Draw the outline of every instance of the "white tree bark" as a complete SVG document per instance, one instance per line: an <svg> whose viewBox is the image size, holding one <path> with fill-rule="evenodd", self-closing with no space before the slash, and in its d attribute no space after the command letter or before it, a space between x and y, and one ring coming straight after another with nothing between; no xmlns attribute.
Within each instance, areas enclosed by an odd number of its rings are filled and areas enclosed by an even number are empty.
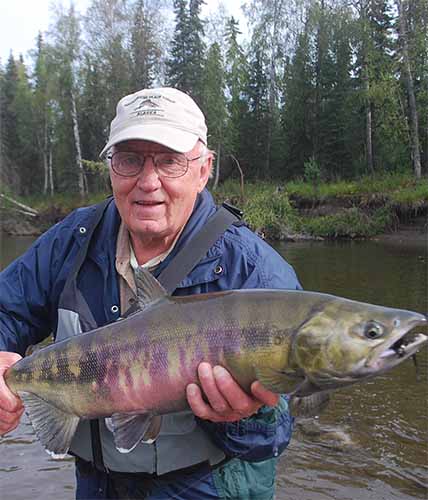
<svg viewBox="0 0 428 500"><path fill-rule="evenodd" d="M52 148L50 144L49 147L49 151L48 170L48 186L51 197L54 193L54 189L53 172L52 151Z"/></svg>
<svg viewBox="0 0 428 500"><path fill-rule="evenodd" d="M407 21L408 0L397 0L397 6L399 14L399 22L402 54L403 58L403 65L408 97L410 130L411 144L410 144L413 167L416 178L421 178L421 161L419 137L419 130L418 117L412 71L410 61L408 42Z"/></svg>
<svg viewBox="0 0 428 500"><path fill-rule="evenodd" d="M78 181L79 193L82 198L87 194L87 189L85 176L83 167L81 149L78 120L76 104L75 96L73 91L71 91L71 111L76 152L76 163L78 171Z"/></svg>

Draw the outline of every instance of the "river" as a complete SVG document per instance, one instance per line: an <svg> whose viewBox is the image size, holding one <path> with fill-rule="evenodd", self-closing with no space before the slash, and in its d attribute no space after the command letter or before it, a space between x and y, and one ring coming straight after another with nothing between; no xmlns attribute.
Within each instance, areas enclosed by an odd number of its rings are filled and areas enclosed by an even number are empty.
<svg viewBox="0 0 428 500"><path fill-rule="evenodd" d="M278 467L277 500L403 500L428 499L428 350L424 349L418 356L418 378L414 364L409 359L391 372L370 381L336 392L329 406L318 418L300 422L290 445L281 458ZM426 241L412 242L398 241L343 242L335 243L311 242L276 245L277 250L294 266L305 289L321 291L363 301L424 312L428 311L427 271L428 261ZM72 459L53 460L44 451L34 435L30 423L25 419L12 434L0 439L0 498L10 500L27 500L31 498L49 500L71 500L74 496L74 475ZM4 267L14 258L23 252L31 242L31 238L3 237L0 241L0 268Z"/></svg>

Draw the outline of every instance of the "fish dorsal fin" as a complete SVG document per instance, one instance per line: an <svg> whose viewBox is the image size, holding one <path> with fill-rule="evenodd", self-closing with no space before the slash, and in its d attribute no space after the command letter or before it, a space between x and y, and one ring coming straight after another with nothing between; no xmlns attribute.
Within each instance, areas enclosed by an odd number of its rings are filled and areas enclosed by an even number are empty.
<svg viewBox="0 0 428 500"><path fill-rule="evenodd" d="M150 443L154 442L159 433L161 425L161 417L147 413L145 414L113 414L110 421L111 427L114 437L115 445L119 452L124 453L129 453L141 442Z"/></svg>
<svg viewBox="0 0 428 500"><path fill-rule="evenodd" d="M323 411L329 403L330 399L329 391L321 391L305 397L301 397L293 396L290 401L289 406L291 414L295 417L312 417L317 415Z"/></svg>
<svg viewBox="0 0 428 500"><path fill-rule="evenodd" d="M80 419L75 415L66 412L48 403L34 394L26 392L18 392L24 403L25 409L32 424L36 434L48 453L55 458L62 458L67 454Z"/></svg>
<svg viewBox="0 0 428 500"><path fill-rule="evenodd" d="M141 267L138 267L135 271L135 279L137 291L137 296L139 305L142 310L151 303L168 295L167 291L163 287L157 279L151 274L149 270Z"/></svg>
<svg viewBox="0 0 428 500"><path fill-rule="evenodd" d="M265 388L277 393L286 394L292 393L297 386L301 384L302 380L300 376L297 376L295 372L289 373L283 372L279 372L270 367L265 366L263 367L255 367L256 377L259 380Z"/></svg>

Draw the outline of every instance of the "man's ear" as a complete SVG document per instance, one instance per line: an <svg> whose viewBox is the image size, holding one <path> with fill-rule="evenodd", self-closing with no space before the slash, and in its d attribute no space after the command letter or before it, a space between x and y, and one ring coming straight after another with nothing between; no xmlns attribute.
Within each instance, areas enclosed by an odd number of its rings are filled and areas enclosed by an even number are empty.
<svg viewBox="0 0 428 500"><path fill-rule="evenodd" d="M210 177L213 165L213 157L212 153L207 153L206 158L205 158L203 163L200 167L200 172L199 170L200 177L199 182L200 182L198 190L199 194L204 189Z"/></svg>

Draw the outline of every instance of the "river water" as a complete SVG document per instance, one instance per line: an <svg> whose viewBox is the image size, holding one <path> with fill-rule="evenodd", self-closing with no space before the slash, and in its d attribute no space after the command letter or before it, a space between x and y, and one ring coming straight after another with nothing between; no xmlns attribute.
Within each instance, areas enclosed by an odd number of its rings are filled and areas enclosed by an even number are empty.
<svg viewBox="0 0 428 500"><path fill-rule="evenodd" d="M428 499L428 350L424 349L418 356L418 375L410 359L391 372L370 381L336 392L328 408L317 418L299 422L290 446L280 459L276 499L281 500L395 500ZM305 289L325 292L363 301L424 312L428 311L427 268L428 264L427 241L381 241L330 243L317 242L277 245L277 249L294 266ZM25 418L20 426L8 436L0 439L0 499L15 500L41 499L48 500L71 500L74 496L74 474L73 459L53 460L44 451L34 435L30 424ZM27 248L33 239L4 237L0 241L0 268L4 267Z"/></svg>

